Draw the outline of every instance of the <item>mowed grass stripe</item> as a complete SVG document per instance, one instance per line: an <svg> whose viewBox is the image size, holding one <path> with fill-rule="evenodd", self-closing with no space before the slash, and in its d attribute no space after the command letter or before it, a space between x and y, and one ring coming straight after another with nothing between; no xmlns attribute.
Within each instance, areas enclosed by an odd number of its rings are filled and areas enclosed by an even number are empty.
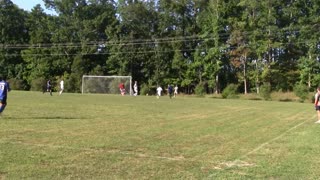
<svg viewBox="0 0 320 180"><path fill-rule="evenodd" d="M149 179L154 178L201 178L214 177L218 178L233 177L267 177L270 173L273 177L282 176L281 171L270 168L270 172L262 171L259 166L268 164L275 166L264 155L273 156L272 151L263 152L285 138L291 139L301 135L294 133L302 128L287 132L293 127L303 122L307 121L303 126L305 133L312 133L314 113L311 104L239 100L224 100L220 99L179 97L171 100L167 97L156 98L143 96L135 97L130 96L65 94L61 96L51 96L36 92L14 92L10 93L8 108L1 118L0 123L2 129L0 133L1 155L9 158L0 159L0 171L6 178L36 177L57 179L62 178L125 178ZM30 160L29 154L35 156L36 161ZM31 171L22 175L18 173L26 170ZM293 143L285 141L283 146ZM235 161L242 157L240 163ZM45 166L41 165L37 162L43 162ZM236 164L230 166L230 161ZM272 140L280 136L280 139Z"/></svg>

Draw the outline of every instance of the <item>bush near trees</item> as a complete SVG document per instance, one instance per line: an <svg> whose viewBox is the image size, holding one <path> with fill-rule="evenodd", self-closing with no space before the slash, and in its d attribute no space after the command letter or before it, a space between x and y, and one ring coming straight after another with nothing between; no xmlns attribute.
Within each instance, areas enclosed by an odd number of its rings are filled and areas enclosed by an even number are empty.
<svg viewBox="0 0 320 180"><path fill-rule="evenodd" d="M233 99L231 98L235 98L239 97L236 95L238 94L237 92L238 86L234 84L230 84L223 90L222 94L222 98L229 98Z"/></svg>
<svg viewBox="0 0 320 180"><path fill-rule="evenodd" d="M237 91L245 94L250 93L252 89L261 89L262 97L268 99L269 90L286 92L293 91L297 83L306 84L309 90L314 89L320 84L319 40L320 34L319 27L320 21L319 0L309 0L298 3L294 1L279 0L266 2L253 0L164 1L159 0L149 1L138 0L134 1L123 0L113 1L80 1L76 0L64 1L45 0L45 5L58 13L54 15L46 14L39 4L29 12L25 11L17 6L10 0L0 1L0 70L10 79L14 79L14 89L41 90L41 78L46 79L50 78L55 83L59 77L65 77L65 90L69 92L81 92L81 75L116 75L129 76L138 81L144 93L146 86L166 85L173 83L179 85L179 91L185 94L195 93L202 94L222 92L230 84L234 84L239 87ZM207 83L204 93L201 87L201 82ZM269 84L269 88L261 84Z"/></svg>
<svg viewBox="0 0 320 180"><path fill-rule="evenodd" d="M41 78L39 78L32 80L31 85L31 86L30 90L35 91L42 91L46 90L46 84L47 80L43 78L39 77Z"/></svg>
<svg viewBox="0 0 320 180"><path fill-rule="evenodd" d="M9 79L8 81L10 85L11 90L12 89L19 90L28 90L29 88L29 87L26 82L20 79L12 78L13 79Z"/></svg>
<svg viewBox="0 0 320 180"><path fill-rule="evenodd" d="M309 90L307 86L303 84L297 84L294 88L294 92L296 96L300 98L300 100L299 98L300 102L304 102L308 97L309 93Z"/></svg>
<svg viewBox="0 0 320 180"><path fill-rule="evenodd" d="M204 86L204 84L203 83L199 83L195 88L195 94L200 97L201 97L205 96L206 92Z"/></svg>
<svg viewBox="0 0 320 180"><path fill-rule="evenodd" d="M271 100L271 88L270 84L265 84L267 83L263 84L264 85L260 86L260 96L265 100Z"/></svg>

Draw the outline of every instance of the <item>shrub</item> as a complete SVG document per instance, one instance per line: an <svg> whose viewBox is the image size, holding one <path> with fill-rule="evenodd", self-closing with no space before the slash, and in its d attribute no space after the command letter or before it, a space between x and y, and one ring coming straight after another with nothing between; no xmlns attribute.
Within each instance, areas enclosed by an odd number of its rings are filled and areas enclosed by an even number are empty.
<svg viewBox="0 0 320 180"><path fill-rule="evenodd" d="M315 101L315 95L312 94L312 95L309 94L311 104L312 103L316 102Z"/></svg>
<svg viewBox="0 0 320 180"><path fill-rule="evenodd" d="M202 97L206 94L205 90L204 85L203 83L199 83L195 88L195 94L200 97Z"/></svg>
<svg viewBox="0 0 320 180"><path fill-rule="evenodd" d="M36 78L38 79L33 79L31 82L31 86L30 90L33 91L44 91L46 88L46 80L43 78Z"/></svg>
<svg viewBox="0 0 320 180"><path fill-rule="evenodd" d="M271 100L271 86L268 84L264 84L260 86L260 91L259 95L265 100Z"/></svg>
<svg viewBox="0 0 320 180"><path fill-rule="evenodd" d="M306 85L300 84L296 84L294 88L294 94L300 98L299 100L300 102L304 102L307 98L309 93L308 87Z"/></svg>
<svg viewBox="0 0 320 180"><path fill-rule="evenodd" d="M81 84L81 79L77 74L73 73L71 74L67 77L65 77L64 84L65 84L64 91L67 92L72 92L76 93L81 92L81 88L80 90Z"/></svg>
<svg viewBox="0 0 320 180"><path fill-rule="evenodd" d="M222 98L237 98L238 96L237 97L237 92L238 86L234 84L229 84L222 92Z"/></svg>
<svg viewBox="0 0 320 180"><path fill-rule="evenodd" d="M140 90L140 95L152 95L155 93L153 92L152 92L150 87L146 84L142 84Z"/></svg>
<svg viewBox="0 0 320 180"><path fill-rule="evenodd" d="M27 90L28 88L28 86L26 82L22 80L14 78L13 79L9 79L8 81L10 84L10 88L13 90Z"/></svg>

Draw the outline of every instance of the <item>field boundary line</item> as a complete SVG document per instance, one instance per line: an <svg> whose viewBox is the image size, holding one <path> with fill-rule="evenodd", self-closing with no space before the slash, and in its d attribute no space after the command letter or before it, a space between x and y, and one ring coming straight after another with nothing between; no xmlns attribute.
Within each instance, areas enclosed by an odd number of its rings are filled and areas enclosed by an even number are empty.
<svg viewBox="0 0 320 180"><path fill-rule="evenodd" d="M249 152L244 155L243 155L236 159L238 160L244 158L253 153L259 150L268 144L281 138L288 133L302 125L308 121L309 120L306 120L298 124L293 127L292 127L284 132L278 136L264 143L263 143L256 148Z"/></svg>
<svg viewBox="0 0 320 180"><path fill-rule="evenodd" d="M251 164L247 162L240 160L243 159L249 155L255 152L256 152L265 146L271 143L272 142L277 140L281 138L288 133L302 125L307 122L309 121L307 120L304 121L292 127L284 132L278 136L268 141L263 143L254 149L243 155L239 157L232 161L224 162L217 166L216 169L223 170L224 168L220 166L226 166L229 168L235 166L256 166L253 164ZM210 174L207 178L208 179L209 177L209 179L215 174Z"/></svg>
<svg viewBox="0 0 320 180"><path fill-rule="evenodd" d="M118 149L114 149L94 148L89 148L73 147L57 145L53 145L34 143L29 143L18 141L12 142L4 140L0 140L0 143L19 144L22 145L37 147L40 147L58 149L64 149L78 151L97 152L104 152L110 154L116 154L129 155L134 156L140 158L161 159L172 161L190 161L194 162L193 160L189 160L187 159L183 156L174 156L170 157L166 156L158 156L150 155L133 151L123 151Z"/></svg>

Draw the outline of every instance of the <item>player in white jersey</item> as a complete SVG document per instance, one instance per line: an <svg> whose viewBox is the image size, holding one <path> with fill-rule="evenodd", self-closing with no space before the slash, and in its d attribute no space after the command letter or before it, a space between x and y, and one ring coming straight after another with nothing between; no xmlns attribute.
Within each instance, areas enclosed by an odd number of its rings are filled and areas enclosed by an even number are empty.
<svg viewBox="0 0 320 180"><path fill-rule="evenodd" d="M158 99L161 95L163 90L160 85L157 89L157 97Z"/></svg>
<svg viewBox="0 0 320 180"><path fill-rule="evenodd" d="M138 88L137 81L135 81L133 88L134 92L134 96L137 96L138 94Z"/></svg>
<svg viewBox="0 0 320 180"><path fill-rule="evenodd" d="M64 89L64 81L62 79L60 82L60 90L59 95L61 95Z"/></svg>

